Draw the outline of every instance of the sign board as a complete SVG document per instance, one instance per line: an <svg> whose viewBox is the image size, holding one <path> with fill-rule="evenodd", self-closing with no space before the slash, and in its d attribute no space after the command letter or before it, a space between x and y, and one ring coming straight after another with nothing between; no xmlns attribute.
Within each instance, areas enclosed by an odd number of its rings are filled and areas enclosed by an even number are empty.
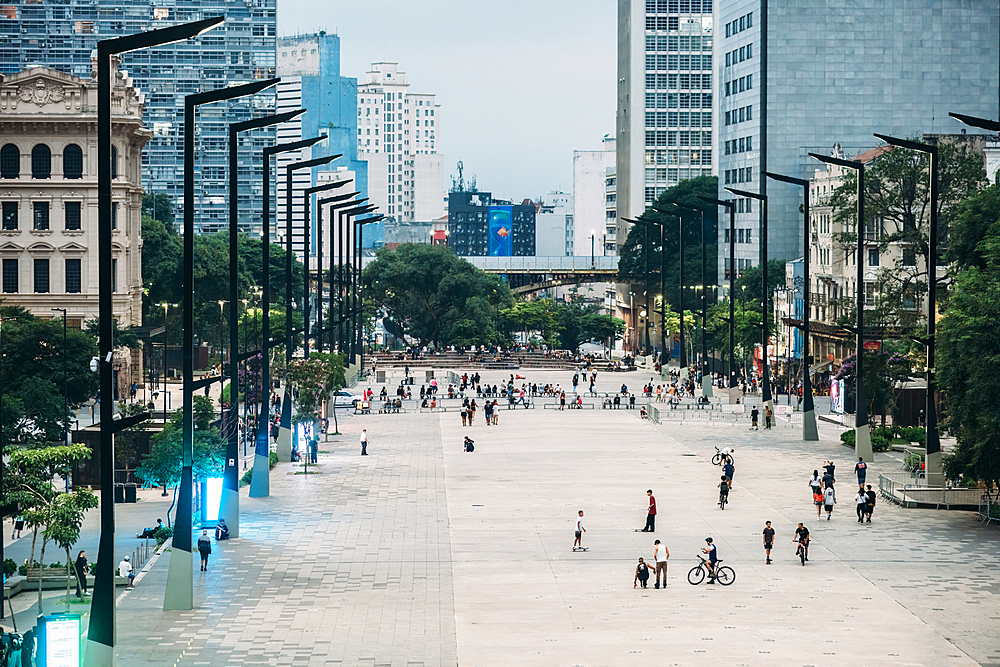
<svg viewBox="0 0 1000 667"><path fill-rule="evenodd" d="M488 221L489 232L488 241L488 256L512 256L513 228L513 207L509 206L489 206Z"/></svg>
<svg viewBox="0 0 1000 667"><path fill-rule="evenodd" d="M81 618L79 614L54 614L41 617L41 621L44 625L44 631L40 634L43 639L39 651L44 660L44 667L81 667Z"/></svg>
<svg viewBox="0 0 1000 667"><path fill-rule="evenodd" d="M866 350L871 350L875 351L880 350L881 346L881 341L865 341L863 344L863 348Z"/></svg>

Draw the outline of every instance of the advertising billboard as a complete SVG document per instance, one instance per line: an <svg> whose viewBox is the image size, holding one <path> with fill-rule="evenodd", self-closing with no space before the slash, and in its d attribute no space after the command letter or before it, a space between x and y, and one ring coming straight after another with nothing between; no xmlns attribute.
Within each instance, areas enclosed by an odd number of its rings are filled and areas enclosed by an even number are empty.
<svg viewBox="0 0 1000 667"><path fill-rule="evenodd" d="M489 206L489 223L488 256L512 256L513 252L513 206Z"/></svg>

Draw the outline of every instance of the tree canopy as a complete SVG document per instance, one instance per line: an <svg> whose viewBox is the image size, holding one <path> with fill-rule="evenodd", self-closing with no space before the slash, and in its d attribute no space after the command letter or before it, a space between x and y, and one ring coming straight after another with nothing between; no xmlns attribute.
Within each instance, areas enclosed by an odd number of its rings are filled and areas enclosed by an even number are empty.
<svg viewBox="0 0 1000 667"><path fill-rule="evenodd" d="M403 244L394 249L380 248L375 260L364 269L362 278L365 300L385 312L422 346L433 343L467 345L493 343L498 336L493 315L501 307L505 307L513 301L509 288L496 277L486 273L456 255L445 246L422 244Z"/></svg>

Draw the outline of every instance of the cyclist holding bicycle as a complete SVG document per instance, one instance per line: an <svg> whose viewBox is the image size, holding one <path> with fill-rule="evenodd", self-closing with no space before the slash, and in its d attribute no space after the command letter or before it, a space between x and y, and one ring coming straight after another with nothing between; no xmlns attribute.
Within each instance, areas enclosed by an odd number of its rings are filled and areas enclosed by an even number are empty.
<svg viewBox="0 0 1000 667"><path fill-rule="evenodd" d="M707 564L709 572L709 579L708 584L715 584L715 569L718 559L717 549L711 537L708 537L704 539L708 547L702 548L702 552L708 555L709 559Z"/></svg>
<svg viewBox="0 0 1000 667"><path fill-rule="evenodd" d="M808 562L808 547L810 539L809 530L799 521L793 542L797 542L804 552L804 560Z"/></svg>
<svg viewBox="0 0 1000 667"><path fill-rule="evenodd" d="M720 483L718 484L719 492L719 503L720 507L724 507L724 503L728 501L728 496L730 489L730 483L727 475L722 475Z"/></svg>

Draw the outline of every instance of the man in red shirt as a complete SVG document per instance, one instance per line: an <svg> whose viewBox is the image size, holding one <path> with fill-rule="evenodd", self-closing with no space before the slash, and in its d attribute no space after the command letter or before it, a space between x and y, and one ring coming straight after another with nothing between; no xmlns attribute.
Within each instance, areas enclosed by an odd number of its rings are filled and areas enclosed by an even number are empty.
<svg viewBox="0 0 1000 667"><path fill-rule="evenodd" d="M652 489L646 491L649 501L647 517L645 526L641 532L655 532L656 501L652 494Z"/></svg>

